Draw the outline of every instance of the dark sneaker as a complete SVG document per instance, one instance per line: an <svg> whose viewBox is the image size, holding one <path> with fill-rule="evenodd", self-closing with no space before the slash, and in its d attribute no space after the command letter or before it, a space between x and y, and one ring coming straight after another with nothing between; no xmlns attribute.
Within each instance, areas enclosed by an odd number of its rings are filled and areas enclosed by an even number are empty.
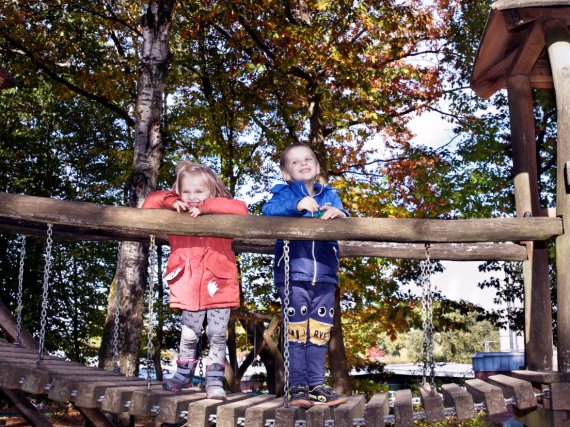
<svg viewBox="0 0 570 427"><path fill-rule="evenodd" d="M308 391L309 397L313 404L318 405L336 406L346 402L348 398L346 395L339 393L335 392L330 386L326 385L315 385L317 386L310 387Z"/></svg>
<svg viewBox="0 0 570 427"><path fill-rule="evenodd" d="M289 389L289 395L290 405L299 407L304 408L308 408L314 405L310 400L308 392L308 386L302 385L298 385L296 386L291 386Z"/></svg>

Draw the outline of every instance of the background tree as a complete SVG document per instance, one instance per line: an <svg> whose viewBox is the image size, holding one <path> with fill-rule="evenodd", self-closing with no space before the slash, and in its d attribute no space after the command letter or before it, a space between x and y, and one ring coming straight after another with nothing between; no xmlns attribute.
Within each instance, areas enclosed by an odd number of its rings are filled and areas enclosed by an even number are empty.
<svg viewBox="0 0 570 427"><path fill-rule="evenodd" d="M474 44L465 45L458 36L463 19L470 34L482 30L489 5L479 2L413 2L367 1L348 5L321 1L299 2L182 2L173 13L174 2L142 2L51 1L37 2L15 1L0 5L0 66L9 70L21 85L11 92L21 103L16 113L2 92L3 111L14 119L6 130L7 148L0 153L10 172L5 181L9 191L138 206L149 190L171 185L174 166L181 157L207 163L218 171L236 196L248 198L255 214L272 184L278 180L277 156L289 142L307 141L319 155L324 177L341 192L341 198L354 216L447 218L496 215L508 211L510 194L507 157L499 157L494 167L488 152L468 144L472 142L505 155L504 141L495 138L501 127L495 116L485 121L471 114L475 102L451 84L465 85ZM414 316L405 316L418 302L399 288L416 280L419 270L416 262L357 259L342 261L342 289L338 302L349 325L364 327L379 312L379 326L394 337L414 324ZM130 337L123 350L123 370L130 373L136 370L140 340L146 259L145 246L126 244L121 247L116 276L124 283L121 316L124 335ZM456 156L453 144L435 149L413 145L407 125L415 113L438 108L436 102L444 92L460 112L456 114L461 152ZM242 255L244 306L253 309L255 300L270 314L278 313L267 257ZM331 347L339 352L332 359L335 384L349 390L341 335L336 335ZM73 177L62 192L57 182L49 186L41 165L56 165L60 157L68 162L56 177ZM109 294L107 324L100 355L109 364L109 342L115 298L112 290ZM63 142L57 154L42 142L55 136ZM59 114L45 114L52 99L59 103ZM450 63L463 75L460 80L445 72ZM495 202L481 195L481 189L499 194ZM25 145L30 154L24 157L10 147ZM100 297L117 284L105 275L106 284ZM116 267L107 254L103 262L107 272ZM9 241L5 246L6 260L15 258ZM351 331L347 342L352 346L358 333ZM463 15L478 10L469 24ZM161 48L158 55L149 55L151 46ZM35 97L24 103L23 95L34 92ZM12 143L26 134L19 145ZM72 277L72 269L61 278ZM144 14L143 27L137 21Z"/></svg>

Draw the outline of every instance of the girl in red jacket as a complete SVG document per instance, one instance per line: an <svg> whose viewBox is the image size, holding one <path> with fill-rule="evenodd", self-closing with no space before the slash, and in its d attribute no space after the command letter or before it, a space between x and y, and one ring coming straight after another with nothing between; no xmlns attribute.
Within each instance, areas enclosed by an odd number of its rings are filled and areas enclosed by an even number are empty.
<svg viewBox="0 0 570 427"><path fill-rule="evenodd" d="M198 361L196 352L204 317L208 316L206 332L211 346L206 366L206 390L208 398L225 399L226 395L223 387L224 367L226 356L226 331L231 309L240 306L237 268L234 254L231 247L232 239L225 238L178 235L168 235L171 250L164 279L169 287L171 308L182 309L181 322L181 337L177 370L173 377L163 382L163 388L178 393L181 389L192 387L192 378ZM247 215L248 211L245 202L233 199L218 176L207 166L183 160L177 167L175 183L170 191L157 191L148 195L142 208L165 208L183 212L192 217L211 214L224 214Z"/></svg>

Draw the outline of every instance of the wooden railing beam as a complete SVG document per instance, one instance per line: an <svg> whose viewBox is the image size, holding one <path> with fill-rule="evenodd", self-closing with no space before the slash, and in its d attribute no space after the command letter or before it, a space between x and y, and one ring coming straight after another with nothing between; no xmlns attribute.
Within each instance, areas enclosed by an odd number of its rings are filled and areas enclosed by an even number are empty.
<svg viewBox="0 0 570 427"><path fill-rule="evenodd" d="M510 241L545 240L563 233L561 218L506 218L455 220L372 218L351 218L326 221L307 218L223 215L193 217L173 211L110 206L88 203L0 193L0 223L4 231L17 231L23 228L42 229L48 223L53 223L55 233L75 233L124 240L146 238L150 233L161 238L165 233L250 239L340 240L415 243L427 242L441 243L504 242Z"/></svg>

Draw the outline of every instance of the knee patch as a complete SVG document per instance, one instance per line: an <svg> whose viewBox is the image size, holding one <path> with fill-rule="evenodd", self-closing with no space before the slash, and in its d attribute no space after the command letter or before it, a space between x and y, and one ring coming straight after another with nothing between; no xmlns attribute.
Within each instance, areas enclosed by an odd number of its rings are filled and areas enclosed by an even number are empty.
<svg viewBox="0 0 570 427"><path fill-rule="evenodd" d="M319 321L311 318L309 320L309 324L310 334L309 341L314 344L318 345L322 345L327 344L330 338L330 331L333 325L325 323Z"/></svg>
<svg viewBox="0 0 570 427"><path fill-rule="evenodd" d="M299 342L306 343L308 321L304 321L302 322L290 322L288 326L288 341L293 342Z"/></svg>

